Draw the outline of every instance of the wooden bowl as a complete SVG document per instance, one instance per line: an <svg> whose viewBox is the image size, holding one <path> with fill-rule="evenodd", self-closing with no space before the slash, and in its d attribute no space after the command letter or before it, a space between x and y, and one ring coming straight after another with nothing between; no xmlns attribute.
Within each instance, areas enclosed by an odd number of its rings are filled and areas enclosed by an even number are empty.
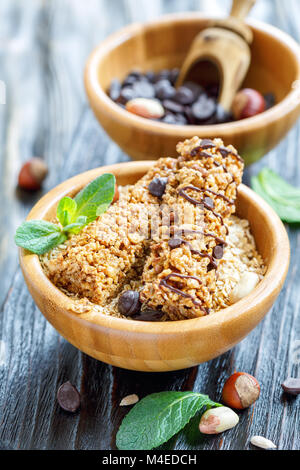
<svg viewBox="0 0 300 470"><path fill-rule="evenodd" d="M184 321L148 323L111 317L98 313L92 323L72 311L73 301L52 284L44 274L38 256L20 249L20 264L29 290L40 310L57 331L71 343L85 353L99 360L123 368L142 371L167 371L187 368L209 360L227 351L244 338L263 318L272 306L282 287L288 270L290 253L288 236L282 222L270 207L250 189L241 184L239 191L237 211L240 216L249 220L258 248L268 268L265 277L251 294L234 305L219 312L205 317ZM28 219L52 219L55 215L58 201L66 195L73 196L91 180L103 173L111 172L116 175L118 184L124 185L134 183L145 174L154 162L147 161L126 163L99 168L79 175L63 183L51 191L39 201L29 214Z"/></svg>
<svg viewBox="0 0 300 470"><path fill-rule="evenodd" d="M204 138L222 137L226 145L231 144L235 146L248 164L259 159L278 144L295 123L300 114L300 72L300 48L292 38L277 28L255 21L248 22L254 34L254 40L252 46L252 64L244 85L258 90L263 93L274 92L278 105L260 115L241 121L226 124L203 126L176 126L148 120L129 113L113 102L106 93L113 78L123 79L132 70L138 68L143 71L152 70L157 71L167 68L180 67L194 38L199 31L207 27L212 18L196 13L179 13L145 24L133 24L112 35L95 49L88 60L85 71L85 85L90 104L97 118L107 133L123 150L135 160L156 159L163 156L174 156L176 145L179 140L190 138L195 135Z"/></svg>

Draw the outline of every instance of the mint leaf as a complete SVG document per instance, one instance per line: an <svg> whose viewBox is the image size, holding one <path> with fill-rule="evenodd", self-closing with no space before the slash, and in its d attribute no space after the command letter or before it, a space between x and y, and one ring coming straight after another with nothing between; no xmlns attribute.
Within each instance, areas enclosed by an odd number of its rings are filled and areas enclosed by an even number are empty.
<svg viewBox="0 0 300 470"><path fill-rule="evenodd" d="M130 412L125 417L118 431L116 441L118 449L123 450L149 450L157 447L167 441L184 427L198 411L205 407L208 408L215 407L220 405L210 400L208 396L193 392L163 392L149 395L136 404Z"/></svg>
<svg viewBox="0 0 300 470"><path fill-rule="evenodd" d="M99 215L107 210L113 199L115 191L115 177L111 174L103 174L88 185L76 195L75 200L77 204L77 208L76 217L81 216L87 216L87 223L89 223L96 219ZM100 205L101 206L100 213L99 211Z"/></svg>
<svg viewBox="0 0 300 470"><path fill-rule="evenodd" d="M300 223L300 189L295 188L284 181L281 177L271 170L265 167L257 176L253 177L251 182L253 190L258 194L272 207L282 220L288 223Z"/></svg>
<svg viewBox="0 0 300 470"><path fill-rule="evenodd" d="M75 198L65 197L60 200L57 209L57 217L62 227L62 231L59 225L40 220L25 222L17 229L15 237L15 244L36 254L41 255L45 253L61 243L65 242L70 234L78 234L88 224L94 220L100 215L105 212L113 200L115 189L115 177L111 174L104 174L99 177L86 186L83 190L79 192Z"/></svg>
<svg viewBox="0 0 300 470"><path fill-rule="evenodd" d="M78 234L87 224L87 217L83 216L80 216L75 222L64 227L64 232L75 234Z"/></svg>
<svg viewBox="0 0 300 470"><path fill-rule="evenodd" d="M36 254L41 255L52 249L54 247L63 242L67 239L67 236L61 232L60 228L56 225L42 220L35 220L31 221L25 222L17 229L15 237L15 243L19 246L32 252Z"/></svg>
<svg viewBox="0 0 300 470"><path fill-rule="evenodd" d="M64 227L70 224L74 221L74 219L77 209L77 205L75 200L69 197L65 197L60 200L60 201L57 208L57 217L62 226Z"/></svg>

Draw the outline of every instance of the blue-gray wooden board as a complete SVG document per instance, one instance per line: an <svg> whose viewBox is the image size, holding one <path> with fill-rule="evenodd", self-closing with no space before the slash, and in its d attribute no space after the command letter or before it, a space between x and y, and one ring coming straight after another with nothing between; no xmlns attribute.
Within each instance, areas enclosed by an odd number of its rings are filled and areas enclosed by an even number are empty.
<svg viewBox="0 0 300 470"><path fill-rule="evenodd" d="M127 410L118 406L121 398L135 392L141 397L153 392L168 390L193 390L209 394L212 399L219 400L223 381L236 369L255 374L262 387L261 397L255 406L241 414L241 424L232 431L217 437L202 438L193 444L182 433L168 445L175 449L250 449L249 440L255 433L270 438L282 449L300 449L300 399L289 398L282 394L280 384L288 375L299 376L300 357L300 231L296 228L288 228L292 249L291 266L286 283L278 300L265 320L237 347L217 359L192 369L172 373L150 374L124 371L93 360L70 345L47 323L36 307L28 292L19 269L13 238L14 230L42 194L26 195L16 189L17 174L21 164L33 155L42 156L48 163L50 170L44 192L63 180L87 169L128 159L99 127L87 105L83 87L83 70L85 61L92 48L111 32L132 21L144 21L172 11L203 10L224 15L229 9L230 1L220 0L54 0L0 0L0 79L6 84L6 105L0 104L0 303L2 307L0 317L0 448L23 449L114 449L115 434ZM246 181L263 166L270 166L295 185L300 185L299 144L299 124L280 145L260 162L247 170ZM275 24L299 40L300 32L300 0L258 0L251 16ZM58 385L70 379L81 391L83 402L81 412L71 417L59 409L55 398Z"/></svg>

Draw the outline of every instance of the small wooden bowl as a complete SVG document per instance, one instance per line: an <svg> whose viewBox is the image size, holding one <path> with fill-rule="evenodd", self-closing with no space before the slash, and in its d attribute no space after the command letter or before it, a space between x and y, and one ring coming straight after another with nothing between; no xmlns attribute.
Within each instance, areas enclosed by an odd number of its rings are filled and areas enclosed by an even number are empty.
<svg viewBox="0 0 300 470"><path fill-rule="evenodd" d="M130 114L112 101L106 93L113 78L123 79L132 70L138 68L143 71L152 70L157 71L181 66L192 42L197 33L208 26L212 18L196 13L181 13L164 17L151 23L131 25L111 36L97 47L88 60L85 71L85 85L90 104L97 118L107 133L123 150L135 160L156 159L163 156L174 156L177 142L197 135L202 138L222 137L226 145L231 144L235 146L248 164L259 159L278 144L295 123L300 114L300 71L300 48L292 38L277 28L255 21L248 22L255 36L252 46L252 63L244 86L254 88L263 93L274 92L278 105L262 114L246 120L226 124L203 126L175 126L149 120Z"/></svg>
<svg viewBox="0 0 300 470"><path fill-rule="evenodd" d="M149 323L111 317L100 314L94 315L93 321L87 321L84 317L72 312L73 301L53 285L44 274L38 256L20 249L20 264L29 290L37 305L46 318L62 336L82 351L99 360L123 368L142 371L167 371L187 368L209 360L227 351L240 341L260 322L272 306L282 287L288 270L290 253L288 236L282 222L270 207L250 189L241 184L239 191L237 210L238 215L249 220L258 248L268 268L265 277L251 294L234 305L219 312L205 317L185 321ZM55 215L58 201L66 195L73 196L90 181L103 173L109 172L115 174L119 185L133 184L147 172L154 162L131 162L95 169L79 175L65 182L52 190L39 201L29 214L28 219L52 219Z"/></svg>

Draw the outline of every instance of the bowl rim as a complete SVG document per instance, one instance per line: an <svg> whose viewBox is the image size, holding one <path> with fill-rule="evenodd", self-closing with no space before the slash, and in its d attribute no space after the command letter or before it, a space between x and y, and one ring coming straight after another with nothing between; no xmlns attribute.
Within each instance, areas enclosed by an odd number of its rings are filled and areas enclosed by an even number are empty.
<svg viewBox="0 0 300 470"><path fill-rule="evenodd" d="M97 321L89 320L72 310L72 299L62 292L48 279L43 270L38 256L20 248L19 252L20 262L25 279L33 276L35 281L35 289L39 290L44 299L50 299L52 304L56 305L58 311L64 310L75 321L84 326L101 329L102 327L129 333L152 334L177 334L192 330L199 333L203 332L209 327L216 326L220 327L248 312L254 307L262 310L266 299L274 293L278 294L283 284L289 267L290 253L289 239L284 226L278 216L264 200L245 185L241 184L238 190L254 203L259 205L260 209L264 214L273 230L278 249L274 253L264 278L249 295L233 305L208 316L178 321L164 322L143 322L114 317L100 313L97 317ZM80 187L101 174L109 172L116 173L121 169L136 169L136 172L141 174L149 169L156 161L148 161L128 162L100 167L80 174L67 180L54 188L41 198L30 212L26 220L42 219L53 205L57 204L61 198L74 191L78 191Z"/></svg>
<svg viewBox="0 0 300 470"><path fill-rule="evenodd" d="M203 125L196 126L190 125L174 125L150 120L130 113L112 101L100 84L98 78L98 64L102 57L114 49L121 43L125 41L146 29L172 22L193 22L198 19L205 20L212 20L217 18L215 16L196 12L186 12L169 14L144 23L134 23L124 27L109 36L92 50L85 67L84 78L86 90L92 90L94 96L99 104L109 107L110 112L116 119L120 118L128 120L128 124L136 128L145 129L153 133L158 132L163 135L173 135L174 137L179 133L183 136L190 137L191 134L196 135L202 135L211 133L218 134L225 136L232 136L232 133L243 131L248 131L250 126L252 130L257 130L265 124L266 120L270 123L274 122L283 117L296 107L299 102L300 90L300 47L296 41L288 34L276 27L258 20L248 20L247 23L253 30L261 31L278 40L291 50L295 58L298 58L298 72L294 82L295 84L288 93L283 100L278 103L273 107L256 116L242 120L223 124Z"/></svg>

